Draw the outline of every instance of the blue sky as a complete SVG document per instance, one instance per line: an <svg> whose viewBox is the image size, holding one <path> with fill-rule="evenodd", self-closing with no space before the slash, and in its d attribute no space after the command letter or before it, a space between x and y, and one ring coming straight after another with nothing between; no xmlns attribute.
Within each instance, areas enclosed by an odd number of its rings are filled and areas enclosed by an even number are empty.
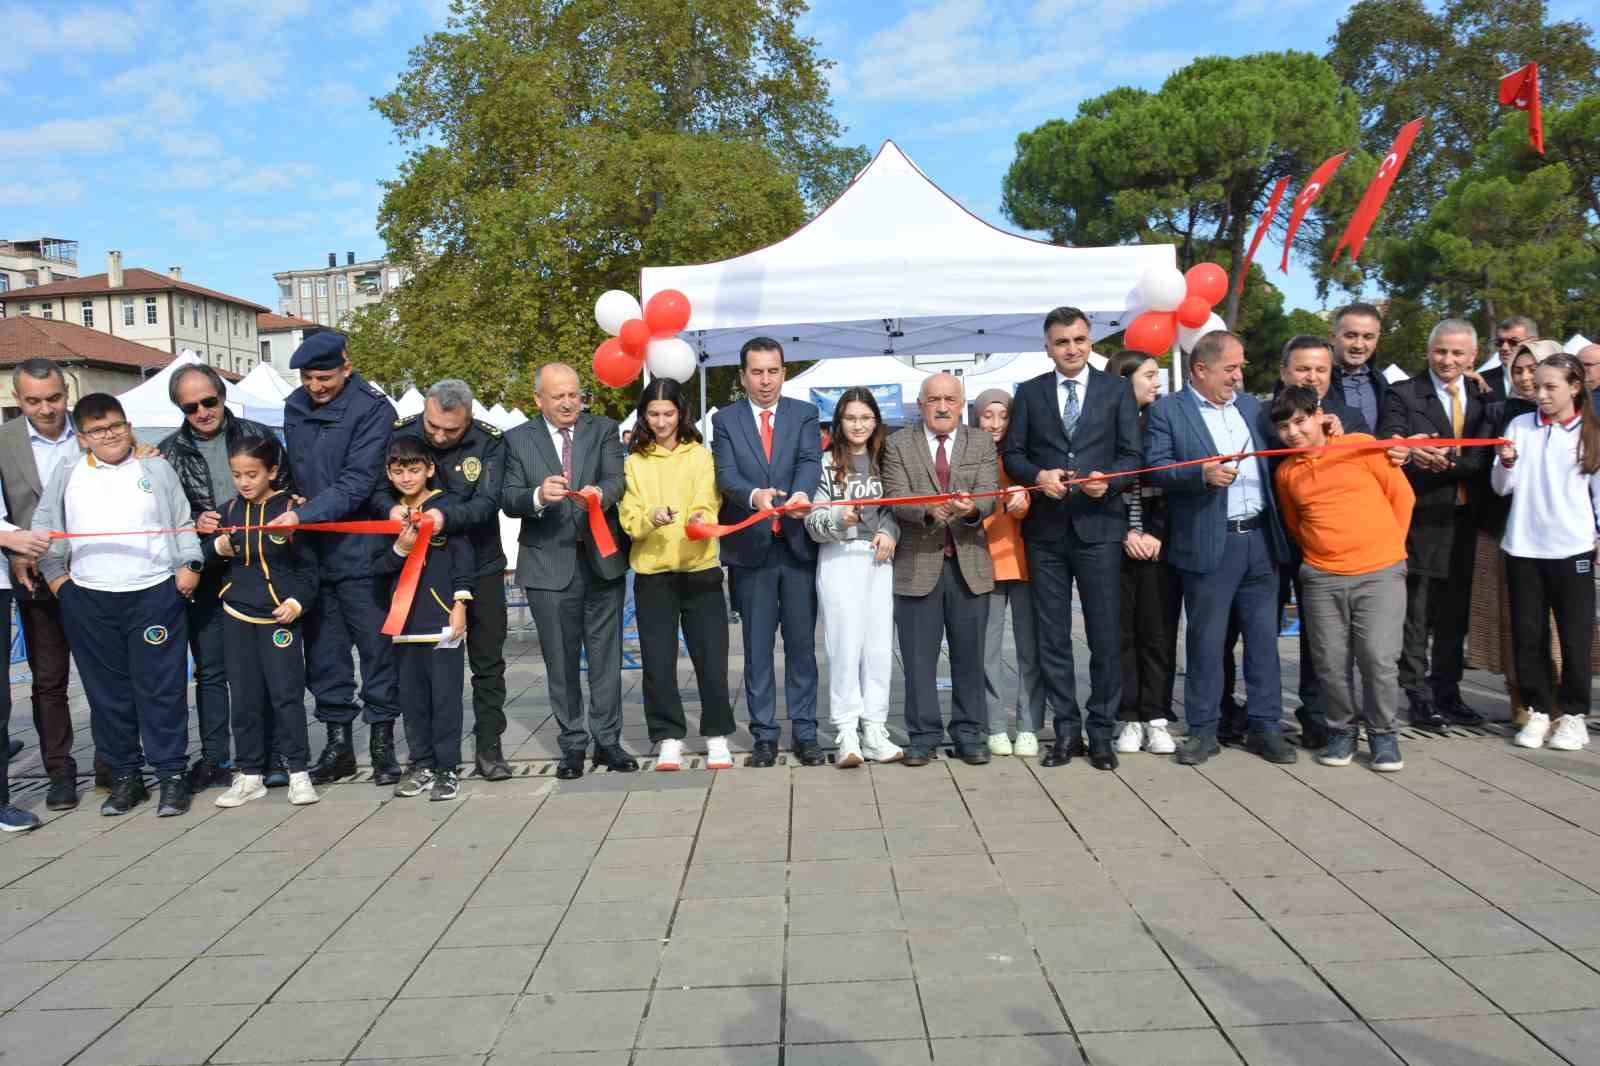
<svg viewBox="0 0 1600 1066"><path fill-rule="evenodd" d="M324 264L329 251L370 259L384 252L374 226L382 179L393 176L401 154L368 99L390 89L411 47L445 20L446 0L354 0L341 6L305 0L133 0L117 4L0 2L0 24L11 38L0 56L0 157L9 160L0 181L0 238L55 236L78 239L83 272L102 272L107 248L121 248L126 264L161 270L180 264L189 280L273 306L273 271ZM873 147L891 137L937 182L976 213L1002 226L999 189L1018 133L1052 117L1071 116L1080 100L1121 84L1151 87L1197 55L1293 48L1321 52L1346 5L1305 0L1228 0L1202 5L1153 0L915 0L896 2L816 0L802 25L839 64L833 73L836 108L851 141ZM1317 306L1308 276L1295 268L1284 282L1290 306ZM1559 0L1552 16L1579 17L1579 2ZM1269 241L1257 259L1275 260Z"/></svg>

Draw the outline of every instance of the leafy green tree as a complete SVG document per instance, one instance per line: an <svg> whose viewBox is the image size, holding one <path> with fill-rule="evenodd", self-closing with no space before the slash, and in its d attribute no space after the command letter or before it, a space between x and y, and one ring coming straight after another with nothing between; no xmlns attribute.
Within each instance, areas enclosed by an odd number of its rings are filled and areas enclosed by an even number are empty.
<svg viewBox="0 0 1600 1066"><path fill-rule="evenodd" d="M1053 120L1018 136L1016 156L1003 182L1003 211L1017 225L1046 232L1057 244L1104 245L1138 241L1175 243L1182 268L1210 259L1226 265L1242 261L1246 243L1274 183L1285 175L1300 180L1326 157L1351 145L1357 136L1358 105L1328 64L1307 53L1283 52L1233 58L1205 57L1172 74L1156 93L1122 87L1082 103L1072 120ZM1245 319L1235 290L1230 292L1223 318L1233 325ZM1246 302L1271 292L1264 285L1248 287ZM1319 235L1313 223L1299 242L1308 245Z"/></svg>
<svg viewBox="0 0 1600 1066"><path fill-rule="evenodd" d="M394 90L373 103L410 152L387 189L378 219L391 255L413 266L414 276L384 306L359 316L352 330L351 355L373 379L394 384L460 375L480 389L485 402L530 403L532 367L558 358L575 365L591 392L591 406L618 415L631 405L630 391L595 388L589 356L603 337L591 319L595 297L610 287L637 292L641 266L710 260L741 254L790 234L865 162L865 152L836 145L841 130L831 114L825 61L795 28L802 0L456 0L450 25L416 47Z"/></svg>

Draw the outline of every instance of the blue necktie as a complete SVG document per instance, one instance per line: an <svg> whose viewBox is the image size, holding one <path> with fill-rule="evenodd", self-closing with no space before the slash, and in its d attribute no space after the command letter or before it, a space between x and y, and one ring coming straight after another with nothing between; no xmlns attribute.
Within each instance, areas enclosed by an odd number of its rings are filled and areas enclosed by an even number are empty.
<svg viewBox="0 0 1600 1066"><path fill-rule="evenodd" d="M1064 405L1062 418L1064 433L1070 439L1080 414L1079 402L1076 394L1077 382L1068 378L1063 383L1067 390L1067 397Z"/></svg>

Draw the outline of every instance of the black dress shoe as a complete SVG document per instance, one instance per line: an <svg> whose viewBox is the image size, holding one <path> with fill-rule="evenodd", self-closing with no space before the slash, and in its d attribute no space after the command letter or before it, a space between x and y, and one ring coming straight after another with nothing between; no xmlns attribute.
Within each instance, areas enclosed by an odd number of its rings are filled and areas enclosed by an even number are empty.
<svg viewBox="0 0 1600 1066"><path fill-rule="evenodd" d="M24 748L26 744L20 740L14 738L9 740L8 747L7 760L9 761L15 758Z"/></svg>
<svg viewBox="0 0 1600 1066"><path fill-rule="evenodd" d="M1425 703L1414 700L1410 705L1408 717L1410 724L1414 727L1437 732L1443 732L1448 730L1450 722L1432 702Z"/></svg>
<svg viewBox="0 0 1600 1066"><path fill-rule="evenodd" d="M101 811L102 816L118 816L126 814L136 805L148 799L148 791L141 775L136 773L112 778L109 796L102 804Z"/></svg>
<svg viewBox="0 0 1600 1066"><path fill-rule="evenodd" d="M756 768L770 768L776 764L777 752L777 745L775 741L755 741L753 747L749 766Z"/></svg>
<svg viewBox="0 0 1600 1066"><path fill-rule="evenodd" d="M1485 721L1484 715L1457 699L1456 701L1448 705L1440 704L1440 709L1446 718L1458 725L1465 726L1475 726L1482 725Z"/></svg>
<svg viewBox="0 0 1600 1066"><path fill-rule="evenodd" d="M819 766L824 764L826 760L820 744L816 739L796 741L793 749L796 756L804 766Z"/></svg>
<svg viewBox="0 0 1600 1066"><path fill-rule="evenodd" d="M1081 737L1058 737L1050 748L1046 750L1040 759L1040 767L1067 766L1075 756L1082 756L1086 751Z"/></svg>
<svg viewBox="0 0 1600 1066"><path fill-rule="evenodd" d="M500 781L508 779L512 776L512 771L503 756L501 746L498 740L478 743L475 755L475 768L482 779L490 781Z"/></svg>
<svg viewBox="0 0 1600 1066"><path fill-rule="evenodd" d="M183 772L161 776L157 817L171 817L185 814L190 810L192 798L187 778Z"/></svg>
<svg viewBox="0 0 1600 1066"><path fill-rule="evenodd" d="M369 752L372 770L372 781L375 786L388 787L398 783L402 775L402 769L397 760L394 735L395 721L389 721L371 723L369 734Z"/></svg>
<svg viewBox="0 0 1600 1066"><path fill-rule="evenodd" d="M228 787L232 780L232 770L223 767L215 761L207 758L201 758L196 760L187 772L186 779L189 791L193 793L216 787Z"/></svg>
<svg viewBox="0 0 1600 1066"><path fill-rule="evenodd" d="M326 726L327 737L325 746L315 762L309 768L310 780L315 787L330 784L341 779L354 776L358 771L352 741L353 724L348 722L340 723L328 722Z"/></svg>
<svg viewBox="0 0 1600 1066"><path fill-rule="evenodd" d="M1217 736L1207 733L1198 733L1187 736L1179 743L1175 758L1177 763L1185 765L1200 765L1219 754L1221 749Z"/></svg>
<svg viewBox="0 0 1600 1066"><path fill-rule="evenodd" d="M67 775L51 777L46 799L47 810L66 810L75 809L78 805L75 777Z"/></svg>
<svg viewBox="0 0 1600 1066"><path fill-rule="evenodd" d="M931 753L929 749L918 746L908 746L905 750L901 761L905 766L920 767L928 765L931 760Z"/></svg>
<svg viewBox="0 0 1600 1066"><path fill-rule="evenodd" d="M1292 764L1298 761L1298 751L1279 731L1267 729L1251 729L1246 742L1246 750L1276 764Z"/></svg>
<svg viewBox="0 0 1600 1066"><path fill-rule="evenodd" d="M1092 767L1097 770L1106 771L1112 771L1117 769L1119 762L1112 743L1108 738L1104 740L1091 740L1089 747L1089 760Z"/></svg>
<svg viewBox="0 0 1600 1066"><path fill-rule="evenodd" d="M965 744L957 746L957 755L965 763L971 765L984 765L989 763L991 755L985 744Z"/></svg>
<svg viewBox="0 0 1600 1066"><path fill-rule="evenodd" d="M594 765L608 767L612 772L629 773L637 771L639 765L636 759L618 743L597 745L594 755Z"/></svg>
<svg viewBox="0 0 1600 1066"><path fill-rule="evenodd" d="M580 778L584 772L586 760L586 752L581 751L577 752L564 754L557 766L555 776L560 780L572 780Z"/></svg>

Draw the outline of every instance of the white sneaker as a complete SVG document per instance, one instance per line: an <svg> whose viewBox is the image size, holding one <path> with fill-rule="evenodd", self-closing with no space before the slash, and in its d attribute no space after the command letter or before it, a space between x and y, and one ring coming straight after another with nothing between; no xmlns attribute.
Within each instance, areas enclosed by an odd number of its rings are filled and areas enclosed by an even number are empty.
<svg viewBox="0 0 1600 1066"><path fill-rule="evenodd" d="M1114 743L1115 751L1119 753L1138 753L1141 749L1144 736L1144 729L1141 722L1124 722L1121 727Z"/></svg>
<svg viewBox="0 0 1600 1066"><path fill-rule="evenodd" d="M264 785L262 775L249 775L241 773L236 775L230 787L214 801L214 805L220 808L234 808L267 795L267 790Z"/></svg>
<svg viewBox="0 0 1600 1066"><path fill-rule="evenodd" d="M987 746L992 756L1012 756L1014 749L1009 736L1003 732L990 735L987 740Z"/></svg>
<svg viewBox="0 0 1600 1066"><path fill-rule="evenodd" d="M1013 745L1013 754L1018 757L1037 757L1039 748L1037 735L1032 732L1020 731Z"/></svg>
<svg viewBox="0 0 1600 1066"><path fill-rule="evenodd" d="M861 750L864 757L871 761L879 763L891 763L899 761L903 756L903 750L893 742L886 727L882 723L864 723Z"/></svg>
<svg viewBox="0 0 1600 1066"><path fill-rule="evenodd" d="M1558 718L1554 732L1547 743L1550 748L1565 751L1578 751L1588 744L1588 733L1585 717L1578 715L1564 715Z"/></svg>
<svg viewBox="0 0 1600 1066"><path fill-rule="evenodd" d="M1551 731L1551 723L1548 715L1540 712L1530 712L1527 721L1515 737L1513 743L1518 746L1535 749L1542 748Z"/></svg>
<svg viewBox="0 0 1600 1066"><path fill-rule="evenodd" d="M1166 719L1157 719L1144 723L1145 739L1145 749L1148 753L1162 755L1175 753L1176 743L1168 731Z"/></svg>
<svg viewBox="0 0 1600 1066"><path fill-rule="evenodd" d="M681 770L683 746L682 740L668 738L661 740L655 768L658 772L676 771Z"/></svg>
<svg viewBox="0 0 1600 1066"><path fill-rule="evenodd" d="M849 768L861 766L863 759L861 741L854 726L849 726L840 730L837 739L837 749L836 765L840 768Z"/></svg>
<svg viewBox="0 0 1600 1066"><path fill-rule="evenodd" d="M309 772L296 772L290 774L288 800L293 805L307 805L317 803L320 798L311 782Z"/></svg>
<svg viewBox="0 0 1600 1066"><path fill-rule="evenodd" d="M724 769L731 769L734 765L727 738L723 736L707 737L707 748L706 767L713 770Z"/></svg>

